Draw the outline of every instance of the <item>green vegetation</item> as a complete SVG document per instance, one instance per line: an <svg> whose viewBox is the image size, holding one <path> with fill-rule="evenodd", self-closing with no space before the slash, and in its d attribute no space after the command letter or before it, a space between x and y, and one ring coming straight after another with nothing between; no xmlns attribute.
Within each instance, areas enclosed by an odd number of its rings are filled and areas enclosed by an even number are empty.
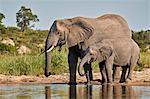
<svg viewBox="0 0 150 99"><path fill-rule="evenodd" d="M140 54L140 58L138 62L138 64L135 68L134 70L139 71L143 70L143 68L150 68L150 53L146 52L141 52Z"/></svg>
<svg viewBox="0 0 150 99"><path fill-rule="evenodd" d="M140 55L140 59L139 62L140 60L139 64L135 67L135 70L142 70L144 68L150 68L150 30L142 31L144 30L137 32L133 32L132 30L133 35L133 39L137 42L140 48L141 53Z"/></svg>
<svg viewBox="0 0 150 99"><path fill-rule="evenodd" d="M0 48L1 54L7 54L5 53L10 54L8 53L12 54L16 53L16 47L7 45L2 43L0 43Z"/></svg>
<svg viewBox="0 0 150 99"><path fill-rule="evenodd" d="M143 67L148 68L150 68L150 53L142 52L141 51L140 57L140 61L143 66Z"/></svg>
<svg viewBox="0 0 150 99"><path fill-rule="evenodd" d="M49 30L33 30L29 29L25 32L21 32L20 29L19 29L15 27L7 27L6 29L5 27L5 32L1 33L0 38L4 39L9 38L11 38L14 42L17 48L18 47L22 45L24 45L31 49L32 53L33 54L40 53L41 47L38 45L42 44L43 47L44 45L44 44L48 31ZM0 45L1 47L1 43ZM16 52L15 54L17 54Z"/></svg>
<svg viewBox="0 0 150 99"><path fill-rule="evenodd" d="M40 75L44 73L44 55L39 55L39 53L38 53L34 55L5 55L1 55L0 57L1 61L0 62L0 74L11 75ZM67 55L66 50L67 50L65 46L60 53L59 51L58 53L58 49L55 49L52 53L52 64L51 62L52 69L51 67L52 71L52 74L58 74L66 72L68 72Z"/></svg>
<svg viewBox="0 0 150 99"><path fill-rule="evenodd" d="M6 16L2 13L0 13L0 35L2 31L3 33L5 29L5 28L3 24L2 25L2 21L5 17Z"/></svg>
<svg viewBox="0 0 150 99"><path fill-rule="evenodd" d="M5 17L6 16L2 13L0 13L0 24L2 24L2 21Z"/></svg>
<svg viewBox="0 0 150 99"><path fill-rule="evenodd" d="M137 42L140 47L142 52L146 52L147 51L146 47L150 46L150 30L142 31L144 30L137 32L133 32L133 39Z"/></svg>
<svg viewBox="0 0 150 99"><path fill-rule="evenodd" d="M1 57L0 65L1 69L0 67L0 74L13 75L38 75L43 73L43 67L44 61L42 56L30 55L18 56L20 55L9 56L5 55L7 56L1 56L0 59Z"/></svg>
<svg viewBox="0 0 150 99"><path fill-rule="evenodd" d="M34 23L32 26L31 23L32 22L36 22L40 20L38 19L37 15L33 14L32 15L32 10L29 8L24 7L26 6L21 6L21 8L16 14L17 26L20 27L22 32L28 28L30 27L34 27Z"/></svg>

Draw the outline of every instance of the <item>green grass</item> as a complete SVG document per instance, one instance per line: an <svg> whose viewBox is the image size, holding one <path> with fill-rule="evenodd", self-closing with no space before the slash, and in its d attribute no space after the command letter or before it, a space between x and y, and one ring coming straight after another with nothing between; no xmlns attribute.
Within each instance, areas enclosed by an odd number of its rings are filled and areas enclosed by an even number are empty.
<svg viewBox="0 0 150 99"><path fill-rule="evenodd" d="M40 55L38 54L36 55L22 55L24 56L17 55L7 56L9 55L0 56L1 61L0 62L0 74L11 75L40 75L44 74L44 55ZM56 49L52 52L52 56L51 67L52 74L56 74L67 73L69 72L69 69L67 59L67 50L66 48L62 48L64 49L60 52L58 52L58 49ZM137 65L135 69L136 70L142 70L144 68L150 68L150 53L141 53L140 61L140 65ZM98 64L99 63L95 62L91 65L93 65L93 71L95 72L99 72L99 69ZM79 61L80 63L80 60Z"/></svg>
<svg viewBox="0 0 150 99"><path fill-rule="evenodd" d="M144 53L143 51L140 55L141 63L143 64L144 68L150 68L150 53L146 52Z"/></svg>
<svg viewBox="0 0 150 99"><path fill-rule="evenodd" d="M52 68L51 66L52 70L52 74L58 74L65 73L69 72L68 59L68 52L67 47L63 47L60 53L58 50L59 49L55 49L52 53L52 57L51 64Z"/></svg>
<svg viewBox="0 0 150 99"><path fill-rule="evenodd" d="M37 56L26 55L22 56L1 56L0 59L1 57L0 66L0 74L13 75L38 75L43 74L44 61L42 56Z"/></svg>
<svg viewBox="0 0 150 99"><path fill-rule="evenodd" d="M138 62L138 64L135 68L134 70L136 71L140 71L144 69L142 68L150 68L150 53L146 52L141 52L140 54L140 58Z"/></svg>
<svg viewBox="0 0 150 99"><path fill-rule="evenodd" d="M0 56L0 74L11 75L39 75L44 74L44 65L45 67L44 59L44 55L40 55L39 54L35 55L8 55L10 56L6 55ZM63 48L61 52L58 52L58 49L55 49L52 53L52 57L51 68L52 74L60 74L65 72L69 72L68 71L67 54L65 50L67 49Z"/></svg>

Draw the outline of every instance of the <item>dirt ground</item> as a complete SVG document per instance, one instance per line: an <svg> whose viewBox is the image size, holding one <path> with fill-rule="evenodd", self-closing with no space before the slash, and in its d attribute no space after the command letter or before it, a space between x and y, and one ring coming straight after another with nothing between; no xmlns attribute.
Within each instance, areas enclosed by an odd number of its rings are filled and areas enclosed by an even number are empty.
<svg viewBox="0 0 150 99"><path fill-rule="evenodd" d="M65 73L61 75L52 75L48 77L43 76L45 75L35 76L24 76L26 75L18 76L8 76L0 74L0 85L13 84L27 84L42 83L68 83L69 81L69 74L67 73ZM128 84L135 85L146 85L150 86L150 68L146 68L148 69L144 69L143 71L134 71L133 75L133 79L132 83L130 83ZM91 82L93 83L98 84L102 84L98 81L100 81L101 77L100 73L93 73L94 81ZM86 78L84 77L80 77L82 76L77 75L77 83L84 83L86 82Z"/></svg>

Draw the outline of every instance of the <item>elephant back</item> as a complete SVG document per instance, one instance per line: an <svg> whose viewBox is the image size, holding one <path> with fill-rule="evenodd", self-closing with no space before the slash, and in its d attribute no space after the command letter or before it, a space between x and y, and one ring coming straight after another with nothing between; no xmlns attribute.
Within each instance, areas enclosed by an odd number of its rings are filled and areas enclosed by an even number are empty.
<svg viewBox="0 0 150 99"><path fill-rule="evenodd" d="M112 14L106 14L102 16L95 19L91 20L90 21L94 28L94 32L92 36L90 37L88 41L90 45L97 42L97 41L105 39L114 39L123 38L127 38L131 39L132 37L132 33L130 29L129 28L128 24L124 18L118 15Z"/></svg>

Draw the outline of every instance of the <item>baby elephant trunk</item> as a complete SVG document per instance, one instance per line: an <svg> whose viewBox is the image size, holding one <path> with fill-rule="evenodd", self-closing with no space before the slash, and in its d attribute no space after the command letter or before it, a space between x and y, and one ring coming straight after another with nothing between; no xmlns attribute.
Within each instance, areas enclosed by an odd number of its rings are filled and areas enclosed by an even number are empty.
<svg viewBox="0 0 150 99"><path fill-rule="evenodd" d="M83 72L83 67L86 62L88 62L88 60L85 56L81 61L78 68L78 72L80 76L84 76L85 74L85 72Z"/></svg>

